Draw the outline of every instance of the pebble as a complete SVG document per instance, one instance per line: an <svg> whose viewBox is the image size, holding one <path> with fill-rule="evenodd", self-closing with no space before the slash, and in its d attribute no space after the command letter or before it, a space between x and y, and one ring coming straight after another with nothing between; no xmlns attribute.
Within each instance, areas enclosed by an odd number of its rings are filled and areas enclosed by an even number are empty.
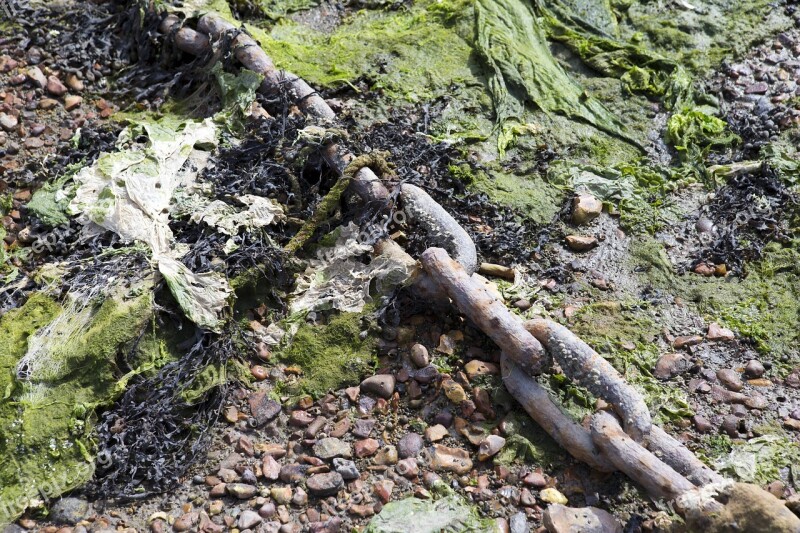
<svg viewBox="0 0 800 533"><path fill-rule="evenodd" d="M252 485L241 483L228 483L225 487L227 493L232 496L241 500L251 499L257 492L257 488Z"/></svg>
<svg viewBox="0 0 800 533"><path fill-rule="evenodd" d="M465 365L464 369L470 380L474 379L479 376L488 375L495 375L499 374L499 367L495 364L475 359L470 361Z"/></svg>
<svg viewBox="0 0 800 533"><path fill-rule="evenodd" d="M343 457L348 458L352 456L351 446L347 443L337 438L329 437L318 440L313 447L314 454L321 459L328 460L338 457Z"/></svg>
<svg viewBox="0 0 800 533"><path fill-rule="evenodd" d="M489 435L479 443L478 458L481 461L486 461L498 453L502 449L505 444L506 440L502 437L498 435Z"/></svg>
<svg viewBox="0 0 800 533"><path fill-rule="evenodd" d="M466 394L462 386L454 381L453 379L447 378L442 383L442 387L448 399L452 402L457 405L466 400L467 398Z"/></svg>
<svg viewBox="0 0 800 533"><path fill-rule="evenodd" d="M46 85L46 90L51 94L55 96L62 96L67 93L67 88L63 84L56 76L52 75L47 78Z"/></svg>
<svg viewBox="0 0 800 533"><path fill-rule="evenodd" d="M373 491L384 504L388 503L391 499L391 494L394 487L394 481L384 479L378 481L373 484Z"/></svg>
<svg viewBox="0 0 800 533"><path fill-rule="evenodd" d="M427 349L423 344L416 343L411 347L410 354L410 359L414 365L420 368L427 366L430 362L429 358L429 354Z"/></svg>
<svg viewBox="0 0 800 533"><path fill-rule="evenodd" d="M351 426L351 422L348 416L335 423L329 434L330 436L339 438L343 436L350 430Z"/></svg>
<svg viewBox="0 0 800 533"><path fill-rule="evenodd" d="M275 481L279 479L281 465L277 462L273 456L269 455L265 455L262 464L262 474L266 480L271 481Z"/></svg>
<svg viewBox="0 0 800 533"><path fill-rule="evenodd" d="M405 435L397 442L397 451L400 458L404 459L417 456L422 449L423 445L423 439L419 434L411 432Z"/></svg>
<svg viewBox="0 0 800 533"><path fill-rule="evenodd" d="M333 464L335 471L341 475L344 480L348 481L358 479L360 475L355 463L351 460L339 458L333 458Z"/></svg>
<svg viewBox="0 0 800 533"><path fill-rule="evenodd" d="M394 376L386 374L380 374L366 378L360 385L361 392L373 394L385 399L389 399L394 391L395 385L395 380Z"/></svg>
<svg viewBox="0 0 800 533"><path fill-rule="evenodd" d="M572 508L557 503L549 506L543 513L542 521L548 532L564 533L571 532L598 533L623 533L623 528L615 517L606 511L592 507Z"/></svg>
<svg viewBox="0 0 800 533"><path fill-rule="evenodd" d="M437 379L441 375L436 367L432 365L428 365L428 366L421 368L415 372L414 371L413 377L416 381L422 384L428 384L432 382Z"/></svg>
<svg viewBox="0 0 800 533"><path fill-rule="evenodd" d="M306 485L310 494L317 497L323 497L335 495L343 487L344 483L342 475L336 472L316 474L308 478Z"/></svg>
<svg viewBox="0 0 800 533"><path fill-rule="evenodd" d="M266 392L257 392L250 395L248 399L248 403L250 408L251 414L255 423L256 427L260 427L276 417L281 411L281 405L276 401L269 398Z"/></svg>
<svg viewBox="0 0 800 533"><path fill-rule="evenodd" d="M419 471L417 460L413 458L409 458L398 461L396 468L397 473L404 477L411 479L415 478L418 475Z"/></svg>
<svg viewBox="0 0 800 533"><path fill-rule="evenodd" d="M760 361L756 360L749 360L744 369L744 372L747 377L753 379L757 378L761 378L765 373L765 369L763 365Z"/></svg>
<svg viewBox="0 0 800 533"><path fill-rule="evenodd" d="M258 512L261 517L265 518L269 518L273 517L276 513L276 508L274 502L267 502L259 508Z"/></svg>
<svg viewBox="0 0 800 533"><path fill-rule="evenodd" d="M530 528L528 523L526 514L523 512L518 512L509 517L509 533L530 533Z"/></svg>
<svg viewBox="0 0 800 533"><path fill-rule="evenodd" d="M280 471L279 478L282 481L286 483L300 483L305 478L309 465L298 464L294 463L295 464L287 464L282 466Z"/></svg>
<svg viewBox="0 0 800 533"><path fill-rule="evenodd" d="M709 420L701 415L694 415L692 418L692 422L693 422L697 431L701 433L706 433L710 431L713 427L713 426Z"/></svg>
<svg viewBox="0 0 800 533"><path fill-rule="evenodd" d="M523 478L523 484L539 489L546 487L546 480L543 474L539 472L532 472L528 474Z"/></svg>
<svg viewBox="0 0 800 533"><path fill-rule="evenodd" d="M355 442L354 447L354 452L356 457L361 458L367 457L375 454L379 447L379 443L377 440L370 438L366 438Z"/></svg>
<svg viewBox="0 0 800 533"><path fill-rule="evenodd" d="M260 365L253 365L250 369L252 375L257 381L261 381L265 380L268 376L268 372L266 368Z"/></svg>
<svg viewBox="0 0 800 533"><path fill-rule="evenodd" d="M291 500L292 494L292 489L289 487L273 487L270 491L270 495L275 502L279 505L284 505L288 504Z"/></svg>
<svg viewBox="0 0 800 533"><path fill-rule="evenodd" d="M356 421L355 426L353 430L353 435L360 438L367 438L371 433L375 425L375 420L370 418L371 419L360 419Z"/></svg>
<svg viewBox="0 0 800 533"><path fill-rule="evenodd" d="M294 492L291 501L292 504L298 507L304 507L308 502L308 494L304 491L302 487L298 487Z"/></svg>
<svg viewBox="0 0 800 533"><path fill-rule="evenodd" d="M376 454L374 458L374 463L378 465L395 465L398 461L398 453L397 448L393 445L386 445L379 450Z"/></svg>
<svg viewBox="0 0 800 533"><path fill-rule="evenodd" d="M173 530L179 532L185 531L189 531L194 525L197 519L197 513L185 513L177 519L175 521L173 524Z"/></svg>
<svg viewBox="0 0 800 533"><path fill-rule="evenodd" d="M541 490L539 494L540 499L545 502L548 503L566 505L568 502L568 500L561 492L554 488L550 487Z"/></svg>
<svg viewBox="0 0 800 533"><path fill-rule="evenodd" d="M6 131L12 131L16 128L18 124L18 120L15 116L8 114L4 113L0 113L0 126Z"/></svg>
<svg viewBox="0 0 800 533"><path fill-rule="evenodd" d="M443 470L452 472L461 475L467 474L472 468L473 464L467 451L459 448L451 448L436 443L433 448L431 465L434 470Z"/></svg>
<svg viewBox="0 0 800 533"><path fill-rule="evenodd" d="M653 374L658 379L666 380L685 372L690 368L691 364L688 358L684 355L680 353L668 353L661 356L657 362Z"/></svg>
<svg viewBox="0 0 800 533"><path fill-rule="evenodd" d="M237 527L242 530L246 529L250 529L256 526L262 522L262 517L258 513L251 510L244 510L239 514L237 522Z"/></svg>
<svg viewBox="0 0 800 533"><path fill-rule="evenodd" d="M66 497L60 499L54 503L50 510L50 517L52 521L58 524L62 524L75 525L86 517L90 510L90 506L87 501L79 498L71 497Z"/></svg>
<svg viewBox="0 0 800 533"><path fill-rule="evenodd" d="M689 336L677 336L673 342L673 347L677 349L685 348L699 344L703 342L703 337L698 335L693 335Z"/></svg>
<svg viewBox="0 0 800 533"><path fill-rule="evenodd" d="M583 225L593 220L601 214L603 205L601 201L590 195L586 194L582 194L575 197L572 204L573 207L572 218L573 223L577 225Z"/></svg>
<svg viewBox="0 0 800 533"><path fill-rule="evenodd" d="M738 392L742 390L744 386L738 373L731 369L719 369L716 374L717 377L722 384L730 390Z"/></svg>
<svg viewBox="0 0 800 533"><path fill-rule="evenodd" d="M573 251L582 252L589 251L598 245L598 241L595 237L591 236L568 235L565 239L568 247Z"/></svg>
<svg viewBox="0 0 800 533"><path fill-rule="evenodd" d="M437 442L445 438L449 434L448 430L444 426L440 424L436 424L425 429L425 438L429 441L433 443Z"/></svg>
<svg viewBox="0 0 800 533"><path fill-rule="evenodd" d="M37 65L27 70L27 76L37 87L41 88L45 88L47 84L48 80L42 72Z"/></svg>
<svg viewBox="0 0 800 533"><path fill-rule="evenodd" d="M709 341L731 341L735 339L735 335L733 331L727 328L723 328L718 324L713 322L709 325L706 337Z"/></svg>

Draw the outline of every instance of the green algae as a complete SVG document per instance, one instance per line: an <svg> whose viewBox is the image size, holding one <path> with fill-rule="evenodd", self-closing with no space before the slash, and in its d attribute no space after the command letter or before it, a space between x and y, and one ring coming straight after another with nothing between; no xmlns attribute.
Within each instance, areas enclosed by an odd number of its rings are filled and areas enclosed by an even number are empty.
<svg viewBox="0 0 800 533"><path fill-rule="evenodd" d="M0 473L0 523L10 522L28 506L36 506L44 499L55 497L88 481L93 474L92 435L95 408L109 403L123 391L128 380L141 369L153 363L144 359L136 362L140 368L126 372L117 366L118 354L128 349L150 322L153 304L149 290L127 296L106 297L101 303L88 303L91 313L87 323L67 338L38 338L37 333L47 327L59 330L56 324L75 321L70 307L63 307L44 294L36 293L21 308L10 311L0 319L0 390L4 391L0 406L0 425L5 428L0 444L0 453L4 458ZM41 340L45 343L31 364L30 375L21 381L17 376L18 361Z"/></svg>
<svg viewBox="0 0 800 533"><path fill-rule="evenodd" d="M280 360L300 367L303 374L295 393L303 392L319 398L330 391L358 383L373 367L375 360L375 341L371 338L361 339L363 313L339 313L331 316L329 322L325 325L302 324L296 332L289 345L278 352Z"/></svg>

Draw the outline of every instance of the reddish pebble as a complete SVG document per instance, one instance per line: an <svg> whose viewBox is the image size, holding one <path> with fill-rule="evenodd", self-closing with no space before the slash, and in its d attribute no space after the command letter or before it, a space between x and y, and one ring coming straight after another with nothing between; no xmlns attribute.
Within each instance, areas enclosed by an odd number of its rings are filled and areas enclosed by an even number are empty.
<svg viewBox="0 0 800 533"><path fill-rule="evenodd" d="M266 369L262 366L258 365L251 366L251 372L255 379L259 381L266 379L268 374Z"/></svg>

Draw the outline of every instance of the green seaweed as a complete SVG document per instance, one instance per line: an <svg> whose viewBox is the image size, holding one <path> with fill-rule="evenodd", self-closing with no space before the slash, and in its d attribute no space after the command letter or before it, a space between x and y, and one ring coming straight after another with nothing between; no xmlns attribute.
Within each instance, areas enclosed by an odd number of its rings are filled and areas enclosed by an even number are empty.
<svg viewBox="0 0 800 533"><path fill-rule="evenodd" d="M49 361L21 382L16 375L17 362L29 350L29 341L36 332L55 321L75 321L77 317L44 294L34 293L21 308L10 311L0 319L0 390L4 391L0 405L0 426L5 428L4 437L0 442L0 453L5 459L0 469L0 523L7 523L23 512L26 507L39 505L43 499L55 497L88 481L93 474L92 435L95 408L109 403L123 391L131 376L155 364L144 353L135 370L126 373L116 366L119 352L129 346L150 322L152 307L150 290L128 298L123 295L107 298L95 306L89 303L90 319L80 330L50 346L41 356Z"/></svg>
<svg viewBox="0 0 800 533"><path fill-rule="evenodd" d="M303 373L296 390L289 391L295 393L304 392L318 398L330 391L358 383L373 366L375 362L375 341L371 337L363 340L360 337L363 313L340 313L332 316L326 325L318 325L302 324L288 345L277 354L281 361L300 366Z"/></svg>

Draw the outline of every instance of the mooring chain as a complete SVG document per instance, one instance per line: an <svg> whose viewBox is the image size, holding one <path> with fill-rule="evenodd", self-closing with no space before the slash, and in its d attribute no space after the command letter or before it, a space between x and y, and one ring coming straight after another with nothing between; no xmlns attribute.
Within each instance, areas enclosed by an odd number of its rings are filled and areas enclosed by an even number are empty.
<svg viewBox="0 0 800 533"><path fill-rule="evenodd" d="M412 288L416 295L426 298L445 296L502 349L501 365L503 384L535 421L557 442L577 459L600 471L621 471L640 484L652 497L673 499L697 486L721 482L723 478L704 464L681 443L653 424L643 397L600 355L565 327L544 318L524 322L471 276L478 266L476 247L467 233L450 214L423 189L404 182L399 187L399 197L411 222L423 230L439 248L428 248L421 256L419 264L388 236L374 245L376 252L392 254L396 259L410 265L417 265ZM293 102L310 118L325 124L335 119L335 114L322 97L297 75L279 70L253 38L216 14L206 14L197 21L197 31L185 26L177 15L166 15L160 26L161 32L171 36L179 49L196 56L208 53L223 36L235 31L231 40L234 56L244 67L265 77L259 91L271 95L285 85ZM558 405L535 377L551 368L551 357L557 362L567 377L607 402L622 421L624 429L611 413L600 411L592 415L588 427L579 424ZM364 166L352 175L348 187L367 203L386 201L392 194L370 167ZM355 156L336 144L330 144L321 151L325 159L340 176Z"/></svg>

